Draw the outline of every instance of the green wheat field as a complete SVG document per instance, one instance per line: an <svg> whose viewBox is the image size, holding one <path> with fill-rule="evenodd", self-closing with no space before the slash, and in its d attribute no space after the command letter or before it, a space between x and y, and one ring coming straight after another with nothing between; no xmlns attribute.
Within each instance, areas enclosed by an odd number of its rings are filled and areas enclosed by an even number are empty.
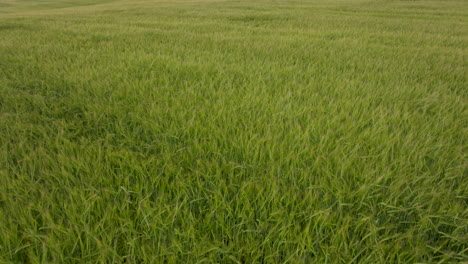
<svg viewBox="0 0 468 264"><path fill-rule="evenodd" d="M468 263L468 0L409 1L377 0L0 0L0 263Z"/></svg>

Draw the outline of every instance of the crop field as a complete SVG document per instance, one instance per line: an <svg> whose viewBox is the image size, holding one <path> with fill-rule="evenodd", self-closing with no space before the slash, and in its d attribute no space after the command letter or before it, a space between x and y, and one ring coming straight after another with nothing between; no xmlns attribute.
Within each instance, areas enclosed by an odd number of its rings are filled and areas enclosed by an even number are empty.
<svg viewBox="0 0 468 264"><path fill-rule="evenodd" d="M0 0L0 263L468 263L468 4L467 0L414 1L376 0L105 0Z"/></svg>

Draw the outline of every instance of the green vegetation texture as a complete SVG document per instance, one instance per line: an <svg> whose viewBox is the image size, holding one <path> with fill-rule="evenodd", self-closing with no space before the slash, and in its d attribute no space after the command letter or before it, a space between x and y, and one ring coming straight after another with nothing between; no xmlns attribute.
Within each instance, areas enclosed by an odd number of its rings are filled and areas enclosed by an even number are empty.
<svg viewBox="0 0 468 264"><path fill-rule="evenodd" d="M468 261L468 170L467 166L468 110L468 1L423 1L332 0L300 1L288 0L270 1L184 1L2 0L0 4L0 263L451 263Z"/></svg>

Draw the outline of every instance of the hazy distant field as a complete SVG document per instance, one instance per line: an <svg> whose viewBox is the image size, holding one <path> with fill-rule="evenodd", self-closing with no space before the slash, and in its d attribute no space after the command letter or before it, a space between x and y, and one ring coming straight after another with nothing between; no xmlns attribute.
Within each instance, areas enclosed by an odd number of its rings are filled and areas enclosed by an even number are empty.
<svg viewBox="0 0 468 264"><path fill-rule="evenodd" d="M468 1L279 0L227 1L89 0L0 0L0 263L451 263L468 261Z"/></svg>

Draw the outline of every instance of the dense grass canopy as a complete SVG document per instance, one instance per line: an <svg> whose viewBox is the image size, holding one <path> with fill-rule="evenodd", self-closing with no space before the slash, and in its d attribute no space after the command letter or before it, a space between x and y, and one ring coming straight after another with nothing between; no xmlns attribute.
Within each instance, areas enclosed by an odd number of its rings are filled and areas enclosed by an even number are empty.
<svg viewBox="0 0 468 264"><path fill-rule="evenodd" d="M0 2L0 263L428 263L468 262L467 100L468 96L468 5L467 1L285 0L195 1L123 0L5 0Z"/></svg>

